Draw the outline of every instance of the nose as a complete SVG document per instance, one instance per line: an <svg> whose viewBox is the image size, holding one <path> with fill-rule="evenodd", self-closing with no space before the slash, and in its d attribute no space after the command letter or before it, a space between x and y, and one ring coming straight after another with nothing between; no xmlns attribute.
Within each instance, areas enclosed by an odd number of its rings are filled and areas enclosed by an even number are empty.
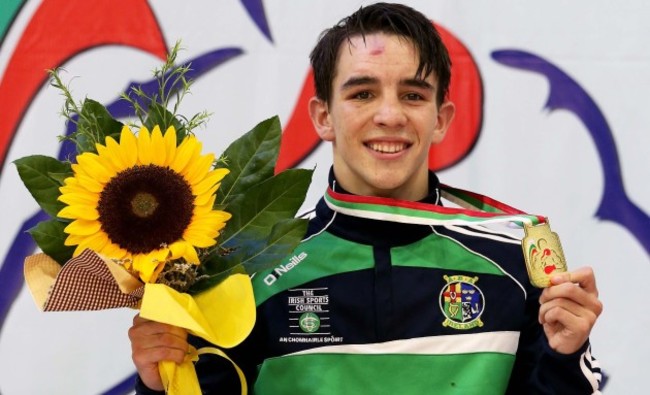
<svg viewBox="0 0 650 395"><path fill-rule="evenodd" d="M407 118L401 103L398 97L386 96L377 101L377 107L374 116L374 122L378 125L389 128L398 128L403 126L406 122Z"/></svg>

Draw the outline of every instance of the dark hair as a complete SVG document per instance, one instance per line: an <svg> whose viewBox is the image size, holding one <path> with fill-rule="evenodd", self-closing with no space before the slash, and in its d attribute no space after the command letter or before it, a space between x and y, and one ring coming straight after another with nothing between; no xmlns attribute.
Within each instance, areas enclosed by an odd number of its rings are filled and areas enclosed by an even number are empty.
<svg viewBox="0 0 650 395"><path fill-rule="evenodd" d="M414 44L419 54L419 64L416 73L416 77L426 77L433 72L438 79L437 104L441 104L447 95L451 74L451 63L448 52L432 22L421 13L405 5L384 3L377 3L362 8L340 21L333 27L324 31L310 55L311 64L314 71L315 87L317 97L329 104L331 97L332 84L336 70L336 64L340 47L344 40L350 41L352 37L378 33L392 34L406 38Z"/></svg>

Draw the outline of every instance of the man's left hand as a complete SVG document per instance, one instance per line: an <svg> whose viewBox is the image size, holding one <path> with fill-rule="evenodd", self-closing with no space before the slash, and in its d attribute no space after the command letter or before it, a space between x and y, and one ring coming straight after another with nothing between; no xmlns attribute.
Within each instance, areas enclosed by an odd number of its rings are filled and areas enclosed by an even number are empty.
<svg viewBox="0 0 650 395"><path fill-rule="evenodd" d="M603 308L602 304L598 297L598 292L593 271L589 266L570 272L561 273L551 278L551 286L544 290L540 298L539 320L543 327L550 346L554 350L563 354L571 354L579 350L587 340L594 325Z"/></svg>

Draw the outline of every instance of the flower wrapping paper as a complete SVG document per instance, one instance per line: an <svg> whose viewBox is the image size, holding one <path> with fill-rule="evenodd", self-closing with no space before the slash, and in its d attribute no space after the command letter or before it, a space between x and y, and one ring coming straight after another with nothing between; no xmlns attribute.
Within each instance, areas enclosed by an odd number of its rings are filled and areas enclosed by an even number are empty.
<svg viewBox="0 0 650 395"><path fill-rule="evenodd" d="M91 250L87 249L62 266L45 254L35 254L26 258L24 268L26 282L36 304L42 311L74 311L97 310L122 307L139 308L141 317L184 328L190 333L203 338L220 347L231 348L245 339L253 328L255 321L255 305L250 277L245 274L232 274L219 284L207 291L195 296L179 292L163 284L145 284L116 264L100 256ZM219 355L232 363L240 379L243 394L247 393L246 379L237 365L222 350L212 347L198 349L190 348L184 362L178 365L172 362L160 362L159 368L166 392L171 395L202 394L193 365L200 354L210 353Z"/></svg>

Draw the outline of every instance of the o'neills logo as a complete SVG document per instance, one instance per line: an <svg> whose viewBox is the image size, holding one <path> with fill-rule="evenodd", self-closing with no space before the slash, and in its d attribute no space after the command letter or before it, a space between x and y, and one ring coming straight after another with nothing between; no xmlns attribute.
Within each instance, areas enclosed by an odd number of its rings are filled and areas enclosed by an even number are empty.
<svg viewBox="0 0 650 395"><path fill-rule="evenodd" d="M308 256L307 252L302 252L299 254L291 257L288 263L280 265L274 269L272 273L268 274L264 279L265 283L270 286L280 277L285 274L296 266Z"/></svg>

